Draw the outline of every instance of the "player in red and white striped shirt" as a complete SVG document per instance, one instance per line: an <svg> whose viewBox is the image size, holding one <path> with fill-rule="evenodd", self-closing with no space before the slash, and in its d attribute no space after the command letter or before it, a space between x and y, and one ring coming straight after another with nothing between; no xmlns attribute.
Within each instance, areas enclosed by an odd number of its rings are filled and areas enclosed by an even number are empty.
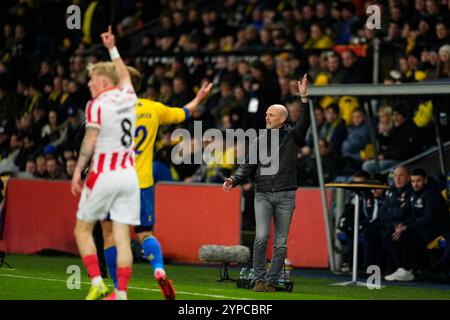
<svg viewBox="0 0 450 320"><path fill-rule="evenodd" d="M74 195L81 192L81 196L78 208L76 228L74 232L81 257L91 279L92 285L86 300L94 300L106 295L108 290L101 277L97 255L92 233L96 221L105 219L109 212L113 225L113 235L117 250L117 268L118 290L110 295L107 299L114 300L123 300L128 298L126 292L132 269L132 255L130 243L130 225L140 225L140 193L138 180L134 165L134 154L133 150L136 115L136 107L137 97L134 91L128 71L117 50L114 37L109 26L108 32L102 34L103 43L110 53L112 62L101 62L89 67L90 80L88 85L93 99L86 105L86 131L80 151L78 162L73 176L71 189ZM91 158L90 172L83 186L81 175Z"/></svg>

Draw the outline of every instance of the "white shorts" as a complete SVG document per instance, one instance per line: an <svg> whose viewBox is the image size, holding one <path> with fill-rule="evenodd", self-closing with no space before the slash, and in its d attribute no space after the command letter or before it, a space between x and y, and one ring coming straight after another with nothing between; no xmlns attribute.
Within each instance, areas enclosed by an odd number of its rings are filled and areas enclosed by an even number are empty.
<svg viewBox="0 0 450 320"><path fill-rule="evenodd" d="M84 185L78 207L77 215L77 219L89 222L94 222L100 220L104 220L109 213L111 220L124 224L131 225L140 225L140 192L138 178L134 167L131 168L97 174L93 172L90 173Z"/></svg>

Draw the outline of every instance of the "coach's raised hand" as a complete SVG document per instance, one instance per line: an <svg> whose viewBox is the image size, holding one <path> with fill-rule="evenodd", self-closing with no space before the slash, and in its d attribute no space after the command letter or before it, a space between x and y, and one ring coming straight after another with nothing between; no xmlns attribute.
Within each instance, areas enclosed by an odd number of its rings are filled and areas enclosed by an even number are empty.
<svg viewBox="0 0 450 320"><path fill-rule="evenodd" d="M298 83L299 92L302 102L307 103L308 91L308 83L307 74L305 74L302 79L299 80Z"/></svg>

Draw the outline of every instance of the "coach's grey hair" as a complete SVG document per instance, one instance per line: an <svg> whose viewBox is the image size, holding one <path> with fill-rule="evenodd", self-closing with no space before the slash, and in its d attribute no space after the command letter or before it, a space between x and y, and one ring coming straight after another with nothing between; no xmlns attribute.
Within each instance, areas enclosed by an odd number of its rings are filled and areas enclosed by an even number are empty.
<svg viewBox="0 0 450 320"><path fill-rule="evenodd" d="M273 107L281 111L284 115L286 120L288 119L288 110L284 105L278 104L275 104L270 106L271 107Z"/></svg>

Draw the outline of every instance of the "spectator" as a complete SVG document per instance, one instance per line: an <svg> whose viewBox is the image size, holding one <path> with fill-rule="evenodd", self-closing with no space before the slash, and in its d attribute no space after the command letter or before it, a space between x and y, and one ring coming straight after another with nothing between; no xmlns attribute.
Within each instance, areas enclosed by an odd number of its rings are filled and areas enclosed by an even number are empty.
<svg viewBox="0 0 450 320"><path fill-rule="evenodd" d="M277 62L273 54L267 52L262 55L260 60L265 66L267 68L268 72L272 73L273 76L277 76Z"/></svg>
<svg viewBox="0 0 450 320"><path fill-rule="evenodd" d="M300 112L301 106L299 101L297 100L293 100L287 104L288 114L288 116L287 123L292 125L293 124L294 124L299 120L300 116Z"/></svg>
<svg viewBox="0 0 450 320"><path fill-rule="evenodd" d="M426 11L425 16L434 24L436 23L438 18L439 18L439 6L436 0L426 0Z"/></svg>
<svg viewBox="0 0 450 320"><path fill-rule="evenodd" d="M233 128L244 128L245 124L243 123L244 111L246 107L247 109L248 104L248 100L246 95L246 91L244 90L242 86L237 86L233 88L233 93L235 104L231 111L230 112L231 121Z"/></svg>
<svg viewBox="0 0 450 320"><path fill-rule="evenodd" d="M67 125L58 123L58 117L56 111L53 110L48 113L48 122L42 129L41 135L41 139L47 143L51 144L56 147L64 143L64 140L66 136L67 130Z"/></svg>
<svg viewBox="0 0 450 320"><path fill-rule="evenodd" d="M325 127L326 132L325 134L325 138L331 145L333 152L338 155L341 155L342 145L345 140L347 136L347 130L345 125L345 121L340 117L340 112L339 108L336 104L332 104L326 108L325 115L326 120Z"/></svg>
<svg viewBox="0 0 450 320"><path fill-rule="evenodd" d="M237 59L233 57L229 57L227 62L226 71L222 79L222 81L227 82L231 84L238 83L240 83L241 79L241 78L238 71L238 63ZM204 75L203 75L200 80L204 78Z"/></svg>
<svg viewBox="0 0 450 320"><path fill-rule="evenodd" d="M235 106L235 102L233 94L233 90L230 83L226 82L221 82L219 88L219 92L208 99L207 104L207 108L210 113L214 116L216 121L217 121L225 115L228 115L233 107Z"/></svg>
<svg viewBox="0 0 450 320"><path fill-rule="evenodd" d="M3 89L0 85L0 119L5 120L9 122L16 118L18 116L17 109L15 106L15 101L14 94L4 88Z"/></svg>
<svg viewBox="0 0 450 320"><path fill-rule="evenodd" d="M159 94L157 100L157 101L162 103L166 105L174 105L173 102L173 94L172 85L170 81L171 80L165 79L163 81L162 79L159 89Z"/></svg>
<svg viewBox="0 0 450 320"><path fill-rule="evenodd" d="M324 30L328 30L327 29L332 27L333 23L333 21L330 15L328 9L327 4L325 1L321 1L316 4L315 10L316 18L317 23L321 25L323 29Z"/></svg>
<svg viewBox="0 0 450 320"><path fill-rule="evenodd" d="M147 85L153 85L157 87L161 86L162 82L162 81L167 80L166 76L165 76L167 72L167 69L165 65L161 63L156 63L153 67L153 71L149 76L146 82Z"/></svg>
<svg viewBox="0 0 450 320"><path fill-rule="evenodd" d="M342 156L345 158L349 158L357 161L361 161L361 152L365 149L366 145L371 142L369 124L366 119L366 114L364 110L359 108L353 110L352 115L352 119L353 125L348 128L347 131L348 133L346 138L342 144Z"/></svg>
<svg viewBox="0 0 450 320"><path fill-rule="evenodd" d="M179 10L175 10L172 14L173 28L175 34L179 35L183 35L188 33L189 31L184 13L182 10L178 9Z"/></svg>
<svg viewBox="0 0 450 320"><path fill-rule="evenodd" d="M436 32L436 39L437 37L435 48L438 49L442 46L450 44L450 37L449 33L448 26L445 22L441 21L436 24L435 28Z"/></svg>
<svg viewBox="0 0 450 320"><path fill-rule="evenodd" d="M48 179L55 180L59 180L63 178L59 170L60 170L58 163L55 157L49 156L46 160L46 168L47 174L46 178Z"/></svg>
<svg viewBox="0 0 450 320"><path fill-rule="evenodd" d="M436 70L435 77L438 79L446 78L450 78L450 44L449 44L442 46L439 50L439 59L436 65Z"/></svg>
<svg viewBox="0 0 450 320"><path fill-rule="evenodd" d="M393 259L397 270L384 278L388 281L409 281L414 280L414 275L412 271L424 266L424 261L418 261L426 252L426 245L431 241L438 236L446 233L449 229L450 222L448 214L449 210L447 203L436 186L431 184L424 169L416 169L412 172L411 179L411 183L413 191L410 199L402 209L403 211L407 212L408 217L395 225L395 230L392 234L384 233L383 238L384 243Z"/></svg>
<svg viewBox="0 0 450 320"><path fill-rule="evenodd" d="M261 50L271 50L275 49L269 29L265 28L264 28L259 31L259 41L261 45Z"/></svg>
<svg viewBox="0 0 450 320"><path fill-rule="evenodd" d="M323 107L317 106L314 109L314 113L317 125L319 139L325 139L327 132L327 128L325 114ZM312 150L311 150L314 146L313 135L311 130L309 130L306 137L305 142L306 140L306 146L301 149L301 151L302 155L306 155L310 154Z"/></svg>
<svg viewBox="0 0 450 320"><path fill-rule="evenodd" d="M343 74L344 72L342 83L370 83L370 72L365 64L365 61L357 56L353 50L348 49L348 50L343 51L341 55L343 68Z"/></svg>
<svg viewBox="0 0 450 320"><path fill-rule="evenodd" d="M25 170L26 163L27 163L30 158L34 159L36 157L37 153L36 143L33 136L31 135L25 135L23 141L23 148L20 149L20 151L15 160L15 164L21 171Z"/></svg>
<svg viewBox="0 0 450 320"><path fill-rule="evenodd" d="M314 83L315 83L317 75L322 71L323 71L320 66L320 59L319 55L315 53L311 53L308 57L308 62L309 66L308 75Z"/></svg>
<svg viewBox="0 0 450 320"><path fill-rule="evenodd" d="M278 80L280 88L281 94L281 102L282 104L286 104L290 102L293 98L293 97L291 94L291 90L289 84L289 79L288 79L285 77L280 77Z"/></svg>
<svg viewBox="0 0 450 320"><path fill-rule="evenodd" d="M75 158L68 158L65 164L65 179L70 180L72 179L73 173L74 173L77 161Z"/></svg>
<svg viewBox="0 0 450 320"><path fill-rule="evenodd" d="M280 33L280 34L274 37L273 38L273 43L276 49L281 51L282 50L293 50L294 48L294 47L290 42L287 35L284 33Z"/></svg>
<svg viewBox="0 0 450 320"><path fill-rule="evenodd" d="M83 84L87 83L88 76L88 72L83 57L79 55L78 55L73 58L73 59L70 66L71 72L70 77L77 82Z"/></svg>
<svg viewBox="0 0 450 320"><path fill-rule="evenodd" d="M47 173L46 160L45 156L41 155L39 155L36 159L36 169L35 176L42 179L47 178Z"/></svg>
<svg viewBox="0 0 450 320"><path fill-rule="evenodd" d="M293 44L295 49L299 50L304 48L304 46L307 42L309 37L309 34L308 29L300 25L296 25L294 29L294 40Z"/></svg>
<svg viewBox="0 0 450 320"><path fill-rule="evenodd" d="M393 113L393 126L388 135L382 134L378 134L378 140L383 147L384 145L384 152L379 154L379 160L380 170L386 169L417 154L422 150L422 146L420 138L420 131L412 120L407 117L407 111L403 105L395 106ZM363 163L363 169L373 174L377 170L376 165L374 160L368 160Z"/></svg>
<svg viewBox="0 0 450 320"><path fill-rule="evenodd" d="M279 101L281 95L278 80L273 74L269 72L263 63L259 62L256 62L251 66L252 80L249 96L250 101L247 114L247 123L250 127L258 129L261 128L265 128L265 107L275 104Z"/></svg>
<svg viewBox="0 0 450 320"><path fill-rule="evenodd" d="M68 115L67 128L65 131L66 136L64 138L64 145L71 149L74 149L75 147L76 140L79 134L80 134L82 122L81 121L81 115L79 110L73 107L72 107L68 109Z"/></svg>
<svg viewBox="0 0 450 320"><path fill-rule="evenodd" d="M40 92L41 88L40 84L36 83L31 83L28 87L28 89L25 96L26 96L24 104L24 109L23 107L22 112L27 113L31 113L35 107L36 108L39 105L43 95L41 91Z"/></svg>
<svg viewBox="0 0 450 320"><path fill-rule="evenodd" d="M2 177L2 178L6 176L13 177L15 177L19 171L19 170L10 159L2 159L0 163L0 177Z"/></svg>
<svg viewBox="0 0 450 320"><path fill-rule="evenodd" d="M341 22L339 32L339 36L336 41L337 44L348 44L352 35L353 31L353 26L357 20L355 16L356 9L354 4L351 2L342 2L341 18Z"/></svg>
<svg viewBox="0 0 450 320"><path fill-rule="evenodd" d="M172 105L176 106L177 107L182 107L185 105L194 98L194 94L193 93L187 85L186 79L185 79L181 77L175 77L173 80L173 88Z"/></svg>
<svg viewBox="0 0 450 320"><path fill-rule="evenodd" d="M344 75L343 71L341 67L340 56L335 53L331 53L333 54L328 55L326 59L325 70L319 73L316 78L315 84L317 85L334 84L338 84L342 83L344 79Z"/></svg>
<svg viewBox="0 0 450 320"><path fill-rule="evenodd" d="M233 30L237 30L244 22L245 18L245 12L244 4L239 2L238 0L226 0L222 2L220 11L223 19L229 28Z"/></svg>
<svg viewBox="0 0 450 320"><path fill-rule="evenodd" d="M316 159L315 154L309 150L306 154L302 149L302 154L297 163L297 186L318 186L319 184L317 173ZM322 138L319 141L319 152L321 156L324 181L329 182L333 181L340 171L342 166L341 160L333 151L329 142Z"/></svg>
<svg viewBox="0 0 450 320"><path fill-rule="evenodd" d="M315 12L313 7L309 4L305 4L305 5L301 7L301 12L300 17L301 15L302 24L305 26L310 26L316 22Z"/></svg>
<svg viewBox="0 0 450 320"><path fill-rule="evenodd" d="M8 156L8 152L10 141L10 136L8 131L6 127L4 126L0 126L0 159L2 159Z"/></svg>
<svg viewBox="0 0 450 320"><path fill-rule="evenodd" d="M23 147L23 136L19 135L20 134L13 133L10 139L9 150L6 151L6 153L3 158L7 158L14 163L15 163L16 159L20 153Z"/></svg>
<svg viewBox="0 0 450 320"><path fill-rule="evenodd" d="M377 126L378 130L378 134L386 136L388 135L393 126L392 113L392 108L388 106L384 106L379 109L378 114L378 124Z"/></svg>
<svg viewBox="0 0 450 320"><path fill-rule="evenodd" d="M304 49L329 49L333 47L334 43L332 39L323 32L323 28L318 24L313 24L310 28L310 37L303 46Z"/></svg>
<svg viewBox="0 0 450 320"><path fill-rule="evenodd" d="M381 145L385 146L385 151L379 155L380 170L383 170L392 166L401 161L405 160L422 151L422 145L420 137L420 132L415 123L407 117L407 111L403 105L400 105L394 108L393 117L394 125L388 135L378 135L378 140ZM368 171L374 173L376 169L374 160L364 161L363 168Z"/></svg>
<svg viewBox="0 0 450 320"><path fill-rule="evenodd" d="M25 172L32 176L33 178L36 171L36 164L34 159L28 159L25 166Z"/></svg>

